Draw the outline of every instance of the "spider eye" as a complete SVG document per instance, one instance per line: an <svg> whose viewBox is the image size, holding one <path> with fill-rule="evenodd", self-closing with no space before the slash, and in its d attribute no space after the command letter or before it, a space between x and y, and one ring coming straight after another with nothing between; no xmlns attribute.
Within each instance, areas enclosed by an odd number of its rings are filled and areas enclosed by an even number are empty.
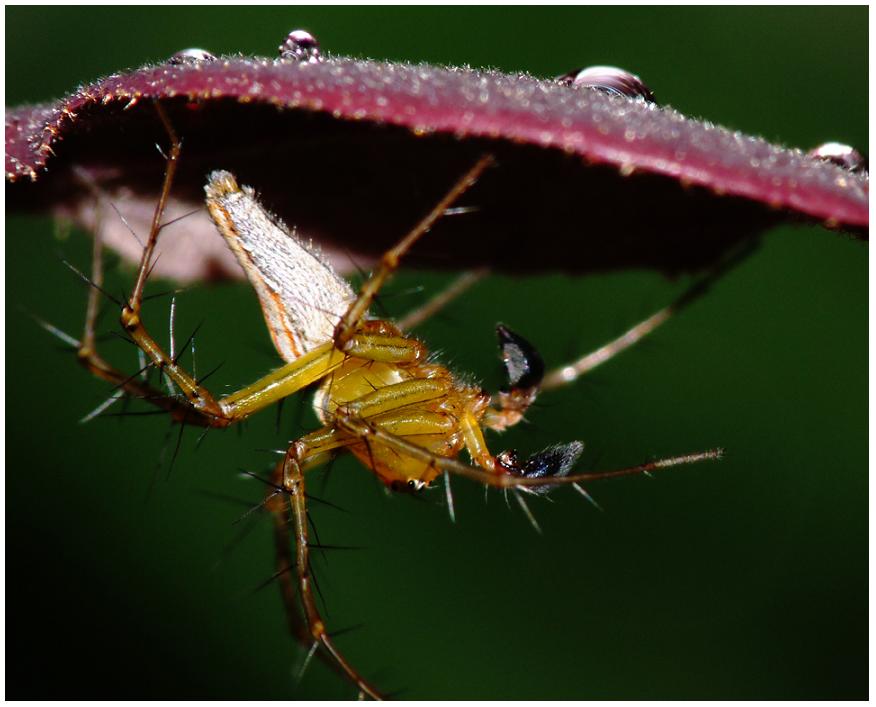
<svg viewBox="0 0 876 707"><path fill-rule="evenodd" d="M501 354L508 376L510 387L522 389L535 388L540 384L544 374L544 363L540 355L532 345L522 337L514 333L502 324L498 324L496 329L499 340Z"/></svg>

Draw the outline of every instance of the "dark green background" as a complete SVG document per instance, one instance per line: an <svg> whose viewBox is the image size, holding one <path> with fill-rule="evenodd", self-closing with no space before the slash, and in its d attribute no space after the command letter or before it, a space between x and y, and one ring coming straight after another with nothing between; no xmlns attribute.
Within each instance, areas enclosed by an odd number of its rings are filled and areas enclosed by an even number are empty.
<svg viewBox="0 0 876 707"><path fill-rule="evenodd" d="M350 513L313 508L323 542L368 547L315 561L333 628L364 622L365 627L338 640L352 661L386 689L405 688L409 698L867 698L867 251L864 245L816 227L779 229L767 236L764 248L663 331L572 388L543 397L529 424L492 443L532 452L554 441L585 439L589 461L602 469L720 445L728 449L725 462L591 487L606 512L600 514L569 491L532 505L546 532L538 537L515 509L463 480L455 484L459 522L449 524L437 490L418 500L386 496L356 462L338 463L325 494ZM242 528L231 524L242 510L202 491L258 500L262 488L236 476L238 466L262 470L270 460L258 447L276 447L295 434L295 404L287 405L283 433L276 434L268 411L243 432L212 433L197 452L187 438L171 477L156 469L168 422L154 417L76 422L107 394L17 308L25 307L76 333L86 292L56 258L57 251L85 267L89 243L79 232L59 242L48 218L7 218L6 262L7 340L7 696L11 698L271 698L352 696L347 684L318 664L298 687L291 676L298 651L287 637L276 589L248 592L272 572L269 524L263 521L227 558L222 549ZM7 8L7 105L58 97L82 82L190 47L272 55L288 29L306 26L337 54L490 66L548 76L587 64L615 64L639 72L662 100L687 113L802 148L833 138L867 149L867 9L312 9L69 9ZM502 320L536 342L552 364L596 346L665 302L681 287L649 274L626 273L594 278L492 279L420 332L459 369L499 383L492 325ZM275 364L254 297L245 285L191 289L179 299L181 330L207 319L197 342L202 369L228 361L212 381L218 391L246 382ZM407 272L392 284L391 308L401 312L441 286L446 276ZM107 350L133 368L133 354L112 341ZM110 279L121 287L130 272L116 269ZM424 294L403 294L422 283Z"/></svg>

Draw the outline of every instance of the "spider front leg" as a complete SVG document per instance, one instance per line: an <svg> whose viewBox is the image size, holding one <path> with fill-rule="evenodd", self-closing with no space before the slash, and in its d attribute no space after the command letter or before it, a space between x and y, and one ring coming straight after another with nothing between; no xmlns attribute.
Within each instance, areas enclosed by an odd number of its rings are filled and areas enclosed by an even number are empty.
<svg viewBox="0 0 876 707"><path fill-rule="evenodd" d="M125 331L152 363L175 384L188 402L191 421L208 426L224 427L233 422L208 390L178 364L177 357L170 357L144 327L141 316L144 289L153 264L153 257L162 225L162 220L170 194L181 151L181 142L162 107L156 103L156 110L170 139L170 144L160 196L154 212L147 241L143 250L133 291L122 307L120 322Z"/></svg>
<svg viewBox="0 0 876 707"><path fill-rule="evenodd" d="M168 356L145 329L140 318L144 290L153 262L153 257L181 150L181 144L162 107L156 103L156 110L170 139L171 144L166 160L165 172L160 197L154 212L147 241L143 251L135 286L129 298L122 304L103 291L102 219L98 217L94 236L91 279L76 271L90 286L83 336L79 342L42 321L44 328L75 346L79 363L94 375L115 385L116 389L112 397L84 419L95 416L123 394L147 401L169 412L176 421L207 426L225 426L232 422L206 389L176 363L178 356ZM108 363L97 351L95 329L101 293L121 307L120 321L124 329L134 343L149 360L147 367L155 366L177 385L184 395L184 400L161 392L139 379L145 368L130 376L119 371ZM88 183L86 178L86 186L92 189L98 201L98 210L106 198L95 185Z"/></svg>
<svg viewBox="0 0 876 707"><path fill-rule="evenodd" d="M179 354L168 355L146 328L141 317L145 286L150 273L166 207L181 151L181 143L160 105L155 105L170 140L161 195L155 209L147 241L144 247L133 292L121 308L120 321L126 333L148 359L181 393L180 397L164 396L134 380L136 376L126 378L106 365L90 351L80 357L94 373L153 403L170 410L178 421L208 427L226 427L291 394L324 377L343 363L347 355L337 349L326 339L295 352L284 366L240 390L219 400L192 375L178 364ZM234 223L227 224L233 205L218 202L223 196L243 195L230 175L218 172L208 185L208 204L215 219L219 211L223 217L216 220L227 239L234 230ZM93 329L92 307L89 306L87 330Z"/></svg>
<svg viewBox="0 0 876 707"><path fill-rule="evenodd" d="M140 321L144 287L150 271L154 252L180 153L181 144L160 105L156 105L156 110L171 140L160 198L154 213L147 243L144 247L135 287L129 299L123 304L103 290L103 219L100 212L108 198L85 172L79 174L80 181L96 196L98 214L95 228L90 278L69 265L90 287L82 339L77 340L48 323L38 319L38 323L51 333L74 347L80 364L95 376L113 384L115 388L111 397L86 416L83 421L97 416L111 404L125 395L144 400L168 412L177 422L198 424L208 426L223 426L230 421L224 419L208 392L199 386L196 380L187 374L177 365L175 356L168 356L147 332ZM120 321L134 343L149 359L147 365L132 375L122 373L106 361L97 350L95 331L101 294L121 307ZM151 366L157 366L187 394L182 400L173 395L166 395L139 378Z"/></svg>
<svg viewBox="0 0 876 707"><path fill-rule="evenodd" d="M44 321L37 320L47 330L75 348L78 362L93 375L115 385L111 396L81 420L85 422L100 414L114 402L125 396L145 400L166 411L177 421L185 421L189 415L189 406L175 398L153 387L140 377L146 370L142 369L133 375L121 372L106 361L97 350L96 324L100 308L100 297L105 296L121 306L120 302L111 297L103 288L103 219L102 210L107 198L92 183L85 183L95 192L97 216L93 244L90 278L69 265L89 286L82 338L78 341Z"/></svg>

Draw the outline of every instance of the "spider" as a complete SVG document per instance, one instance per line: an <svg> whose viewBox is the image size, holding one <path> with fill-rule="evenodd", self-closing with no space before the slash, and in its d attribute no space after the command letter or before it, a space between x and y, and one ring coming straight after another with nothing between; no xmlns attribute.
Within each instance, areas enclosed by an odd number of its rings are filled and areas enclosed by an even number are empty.
<svg viewBox="0 0 876 707"><path fill-rule="evenodd" d="M572 470L584 447L580 441L555 444L522 460L514 449L492 454L485 440L484 430L502 431L520 422L540 391L563 386L629 347L660 325L699 291L691 291L591 354L549 372L533 344L501 324L496 331L509 384L495 395L466 382L431 357L424 343L405 332L446 304L479 277L465 274L455 285L397 323L372 317L369 312L377 295L408 251L497 162L489 153L482 156L411 231L386 253L358 293L323 260L318 251L298 238L260 204L251 188L239 185L232 174L221 170L210 173L205 188L207 209L256 290L273 343L286 364L245 387L219 399L179 363L180 351L165 351L147 329L141 317L146 287L182 146L163 109L157 109L170 139L163 184L130 296L119 304L121 328L147 359L144 368L129 376L107 363L96 349L95 325L102 288L101 238L96 232L94 246L90 291L83 337L77 341L44 323L49 330L75 346L80 363L96 376L117 386L111 401L124 394L145 400L167 412L178 424L222 429L311 386L316 386L313 406L322 427L291 442L274 468L263 505L274 518L276 570L291 632L307 649L307 662L317 651L358 689L360 696L381 699L381 692L349 662L334 644L315 600L309 557L306 472L345 452L353 455L391 491L418 493L443 475L451 518L453 514L450 475L462 476L512 494L537 530L524 496L545 494L567 484L589 498L583 483L720 458L720 449L663 459L611 471L577 473ZM157 368L177 392L168 395L139 377L147 368ZM472 463L468 465L456 458L465 449Z"/></svg>

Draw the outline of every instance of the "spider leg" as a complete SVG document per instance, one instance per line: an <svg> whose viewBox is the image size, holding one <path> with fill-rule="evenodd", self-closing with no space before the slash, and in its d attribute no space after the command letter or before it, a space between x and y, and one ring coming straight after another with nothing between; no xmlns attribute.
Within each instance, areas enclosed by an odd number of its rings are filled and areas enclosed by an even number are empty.
<svg viewBox="0 0 876 707"><path fill-rule="evenodd" d="M639 475L676 466L710 460L721 459L724 450L717 449L651 461L636 466L613 470L552 476L526 477L500 471L495 467L500 466L494 459L491 465L483 464L484 469L466 464L455 459L436 455L400 436L394 434L366 419L351 415L337 414L336 419L338 426L364 440L372 440L430 465L439 470L471 479L497 488L539 488L588 482L625 476ZM483 449L478 456L483 457Z"/></svg>
<svg viewBox="0 0 876 707"><path fill-rule="evenodd" d="M162 220L181 153L181 142L160 104L154 106L170 139L161 194L154 212L148 237L144 246L133 291L122 307L120 321L126 333L147 359L144 368L154 367L181 392L182 396L167 395L138 380L138 374L127 376L117 371L99 356L94 349L94 325L97 308L95 291L91 293L86 318L85 335L79 345L79 361L95 375L109 381L127 393L146 400L170 412L176 421L207 427L226 427L322 378L344 362L346 356L329 342L312 350L244 388L220 399L215 398L195 377L178 364L179 353L167 354L147 330L141 317L145 286L154 263L155 250L163 225ZM92 263L97 281L83 277L99 292L102 279L101 237L97 235Z"/></svg>
<svg viewBox="0 0 876 707"><path fill-rule="evenodd" d="M429 402L446 393L446 384L427 380L413 380L378 389L345 404L340 412L333 413L333 424L325 426L300 438L291 444L280 463L275 467L265 503L273 515L276 550L276 569L274 576L278 579L290 632L310 653L317 647L322 658L356 685L363 694L379 700L380 694L350 664L334 645L319 612L313 593L314 587L310 574L307 517L304 476L307 471L325 462L332 456L345 450L364 455L371 452L366 439L335 424L334 418L347 415L366 416L370 424L395 434L424 441L444 440L455 425L452 415L428 410ZM374 445L375 459L384 458L386 446ZM294 557L290 542L290 533L295 541ZM432 467L430 462L423 471L427 473Z"/></svg>
<svg viewBox="0 0 876 707"><path fill-rule="evenodd" d="M309 559L307 511L303 468L307 466L307 452L296 443L292 445L282 461L274 468L273 485L284 490L283 494L272 499L270 505L275 521L275 541L277 553L277 572L290 631L295 637L312 651L314 645L321 647L332 664L352 682L363 695L377 700L382 699L380 693L361 675L354 669L336 647L329 636L315 599ZM295 542L294 559L289 540L290 529Z"/></svg>
<svg viewBox="0 0 876 707"><path fill-rule="evenodd" d="M103 285L103 233L104 215L102 207L103 200L99 195L96 199L96 208L94 240L92 249L91 280L93 286L89 290L84 328L80 349L95 350L95 329L100 307L99 295Z"/></svg>
<svg viewBox="0 0 876 707"><path fill-rule="evenodd" d="M145 400L168 412L179 422L189 415L188 405L168 395L144 382L138 375L133 376L120 372L106 361L97 350L96 339L96 325L99 314L101 295L108 296L103 287L103 228L104 220L103 207L107 197L98 191L95 186L94 191L97 213L92 250L91 271L90 278L76 271L89 286L82 340L69 342L75 345L78 363L95 376L109 382L115 386L112 395L94 410L82 419L86 421L100 414L114 402L126 395ZM52 331L53 327L44 323L42 325ZM91 182L85 186L94 187Z"/></svg>
<svg viewBox="0 0 876 707"><path fill-rule="evenodd" d="M155 108L170 140L170 147L166 156L165 171L160 195L153 214L149 234L143 250L134 287L120 314L120 321L124 330L157 368L174 383L188 401L191 421L210 426L225 426L230 423L224 410L204 387L178 364L175 358L167 354L146 329L141 317L144 289L153 265L153 258L162 226L162 221L181 154L181 142L162 107L156 102Z"/></svg>
<svg viewBox="0 0 876 707"><path fill-rule="evenodd" d="M333 338L336 346L341 350L345 350L348 343L355 334L363 321L375 297L385 282L398 267L401 260L420 237L424 235L455 201L476 182L478 178L494 161L492 155L487 154L480 158L468 172L462 176L450 190L414 228L392 248L384 253L376 270L363 285L357 298L349 307L336 327Z"/></svg>
<svg viewBox="0 0 876 707"><path fill-rule="evenodd" d="M275 561L276 565L275 575L279 583L282 600L286 611L288 629L291 635L302 644L308 646L314 642L297 602L297 588L293 573L295 564L289 540L290 536L290 519L289 515L290 507L288 503L277 499L276 492L270 489L269 494L270 499L266 504L272 511L274 522ZM278 481L283 477L275 473L273 478Z"/></svg>
<svg viewBox="0 0 876 707"><path fill-rule="evenodd" d="M541 386L541 390L550 390L558 388L573 382L598 366L608 361L636 344L657 329L679 311L678 302L673 302L649 316L632 327L615 339L574 361L553 370L546 375Z"/></svg>
<svg viewBox="0 0 876 707"><path fill-rule="evenodd" d="M755 246L756 241L743 244L685 290L671 303L635 325L620 336L581 358L545 374L544 362L535 348L522 337L500 324L496 329L510 384L493 397L491 406L481 422L485 426L500 432L521 421L526 411L541 391L556 389L573 382L578 378L633 346L667 322L670 318L701 298L721 277L747 257Z"/></svg>
<svg viewBox="0 0 876 707"><path fill-rule="evenodd" d="M559 388L572 382L630 348L659 328L671 318L704 296L717 281L744 260L757 245L757 241L745 242L704 275L698 279L669 304L633 326L618 337L595 350L570 363L556 368L546 374L541 384L541 390L550 390Z"/></svg>
<svg viewBox="0 0 876 707"><path fill-rule="evenodd" d="M128 301L122 305L121 320L123 326L133 341L149 360L133 377L118 371L99 354L96 348L95 326L99 310L100 293L116 301L103 290L103 240L102 217L98 215L94 238L90 279L73 268L91 287L88 298L83 336L77 347L79 363L97 377L112 383L116 388L111 401L122 391L130 396L143 399L170 413L176 421L209 426L221 417L221 410L211 403L212 397L177 366L175 358L164 353L146 331L139 317L145 284L153 263L152 258L161 226L161 221L170 192L180 153L181 144L162 108L156 103L156 110L171 140L171 148L166 158L166 166L161 195L153 216L149 238L144 247L135 287ZM187 401L162 392L140 380L138 375L154 365L167 375L186 395ZM80 175L95 194L99 210L106 198L96 186ZM198 398L204 402L196 404Z"/></svg>

